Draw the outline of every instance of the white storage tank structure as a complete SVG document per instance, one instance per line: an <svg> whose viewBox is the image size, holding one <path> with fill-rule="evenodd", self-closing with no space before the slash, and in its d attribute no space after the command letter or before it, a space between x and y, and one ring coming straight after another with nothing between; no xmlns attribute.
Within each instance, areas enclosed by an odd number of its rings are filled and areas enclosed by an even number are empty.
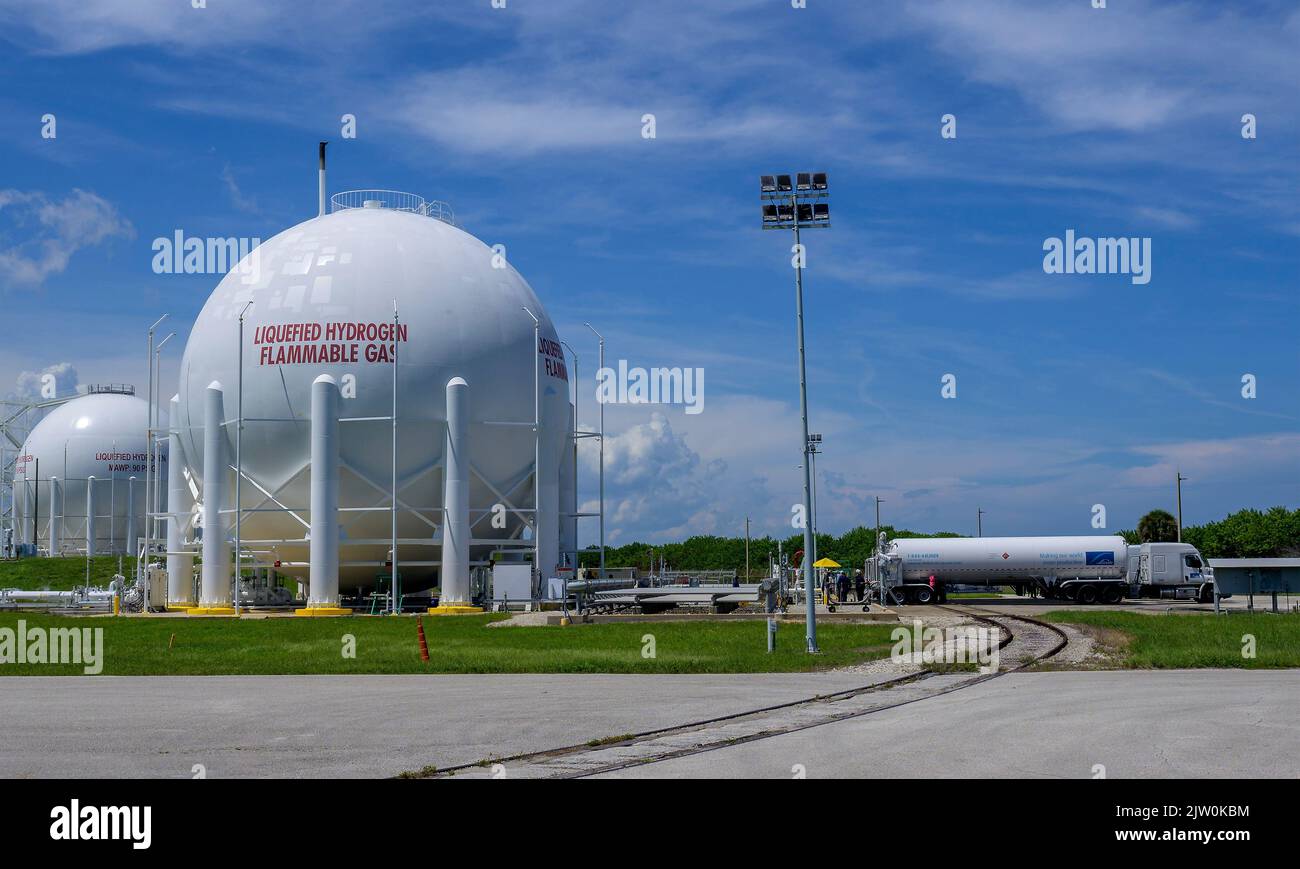
<svg viewBox="0 0 1300 869"><path fill-rule="evenodd" d="M556 331L529 284L494 251L418 196L387 191L354 191L333 196L331 209L264 242L219 283L196 320L180 368L178 419L174 420L189 474L202 484L205 547L233 543L236 439L242 375L241 506L240 540L244 567L269 567L309 583L309 606L328 610L340 594L380 585L391 550L394 436L399 574L404 594L442 583L444 603L467 603L467 572L501 550L529 553L537 546L538 587L558 571L562 525L561 468L572 445L568 372ZM462 577L441 577L444 536L467 547L450 559ZM221 606L222 579L205 571L202 607ZM336 559L311 544L312 525L337 543ZM335 502L336 517L312 516L312 506ZM213 504L211 473L217 473L220 503ZM312 455L320 457L314 500ZM396 425L394 434L394 357L396 361ZM534 412L540 413L540 437L534 435Z"/></svg>
<svg viewBox="0 0 1300 869"><path fill-rule="evenodd" d="M93 554L136 554L139 540L145 536L146 482L149 476L148 404L128 386L91 386L87 393L55 408L31 430L15 466L14 494L16 538L52 555ZM163 440L160 458L163 476L166 472L167 448Z"/></svg>

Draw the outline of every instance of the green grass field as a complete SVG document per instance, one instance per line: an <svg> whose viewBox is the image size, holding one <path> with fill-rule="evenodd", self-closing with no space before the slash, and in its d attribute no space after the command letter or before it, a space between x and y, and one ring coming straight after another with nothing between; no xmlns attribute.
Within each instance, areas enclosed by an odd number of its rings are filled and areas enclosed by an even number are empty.
<svg viewBox="0 0 1300 869"><path fill-rule="evenodd" d="M26 558L10 561L0 561L0 588L16 588L26 590L68 590L86 585L86 558L81 557ZM91 559L89 585L106 587L118 570L118 556L97 556ZM124 575L130 578L134 573L135 557L125 557L121 559Z"/></svg>
<svg viewBox="0 0 1300 869"><path fill-rule="evenodd" d="M1046 620L1083 626L1112 652L1113 664L1127 668L1300 668L1300 615L1285 615L1234 613L1221 616L1198 613L1161 615L1107 611L1057 611L1043 616ZM1255 657L1244 657L1242 649L1248 649L1248 637L1253 637Z"/></svg>
<svg viewBox="0 0 1300 869"><path fill-rule="evenodd" d="M764 621L623 623L543 627L486 627L501 615L423 618L431 660L424 664L419 657L415 618L403 617L225 619L62 616L0 613L0 628L14 628L21 617L29 627L103 627L103 673L121 675L444 673L662 673L791 672L838 667L889 655L891 625L830 623L819 626L818 637L823 653L812 659L804 653L803 623L779 624L776 654L766 654ZM53 675L82 673L80 665L0 664L0 675ZM355 658L344 657L345 635L355 637ZM642 657L646 635L653 635L655 658Z"/></svg>

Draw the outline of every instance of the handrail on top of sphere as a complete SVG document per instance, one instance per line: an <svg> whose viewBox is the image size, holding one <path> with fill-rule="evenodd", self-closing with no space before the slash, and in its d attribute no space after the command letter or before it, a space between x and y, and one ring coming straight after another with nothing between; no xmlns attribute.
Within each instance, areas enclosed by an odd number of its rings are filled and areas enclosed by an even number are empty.
<svg viewBox="0 0 1300 869"><path fill-rule="evenodd" d="M363 189L338 192L331 196L331 212L350 209L372 207L417 214L440 220L456 227L454 211L448 202L437 200L428 200L417 194L407 192L381 189Z"/></svg>

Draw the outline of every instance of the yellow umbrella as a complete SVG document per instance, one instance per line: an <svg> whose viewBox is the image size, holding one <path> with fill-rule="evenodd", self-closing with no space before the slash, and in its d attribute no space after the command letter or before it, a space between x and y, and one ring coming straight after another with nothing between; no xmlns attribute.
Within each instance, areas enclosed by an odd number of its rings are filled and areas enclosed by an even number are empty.
<svg viewBox="0 0 1300 869"><path fill-rule="evenodd" d="M825 557L815 562L813 566L817 568L840 568L842 565L827 557Z"/></svg>

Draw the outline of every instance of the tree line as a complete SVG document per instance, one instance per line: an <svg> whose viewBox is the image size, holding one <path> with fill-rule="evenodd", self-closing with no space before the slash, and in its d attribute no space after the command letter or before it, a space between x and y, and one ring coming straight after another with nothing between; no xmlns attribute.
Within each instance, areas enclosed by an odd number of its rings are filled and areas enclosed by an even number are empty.
<svg viewBox="0 0 1300 869"><path fill-rule="evenodd" d="M1266 510L1244 509L1231 514L1223 519L1197 526L1184 526L1181 540L1194 546L1207 558L1300 557L1300 509L1289 510L1282 505ZM1150 542L1168 542L1177 540L1177 519L1166 510L1153 510L1143 517L1136 530L1122 531L1121 535L1131 543Z"/></svg>
<svg viewBox="0 0 1300 869"><path fill-rule="evenodd" d="M1218 521L1183 528L1182 538L1208 558L1300 556L1300 509L1291 511L1281 506L1266 510L1242 509ZM743 574L745 566L745 538L698 534L679 542L654 544L635 542L605 549L607 568L635 568L646 571L663 559L670 570L737 570ZM828 557L847 568L859 568L874 551L874 529L858 526L840 535L817 534L817 557ZM1142 518L1136 529L1119 532L1129 543L1174 541L1178 537L1175 517L1163 510L1152 510ZM779 539L766 535L749 541L749 558L752 576L765 575L770 558L777 555ZM966 536L950 532L924 533L882 525L889 538L930 538ZM803 536L801 532L779 540L781 550L789 563L794 563L794 555L803 549ZM594 545L581 552L582 567L599 566L599 550Z"/></svg>

